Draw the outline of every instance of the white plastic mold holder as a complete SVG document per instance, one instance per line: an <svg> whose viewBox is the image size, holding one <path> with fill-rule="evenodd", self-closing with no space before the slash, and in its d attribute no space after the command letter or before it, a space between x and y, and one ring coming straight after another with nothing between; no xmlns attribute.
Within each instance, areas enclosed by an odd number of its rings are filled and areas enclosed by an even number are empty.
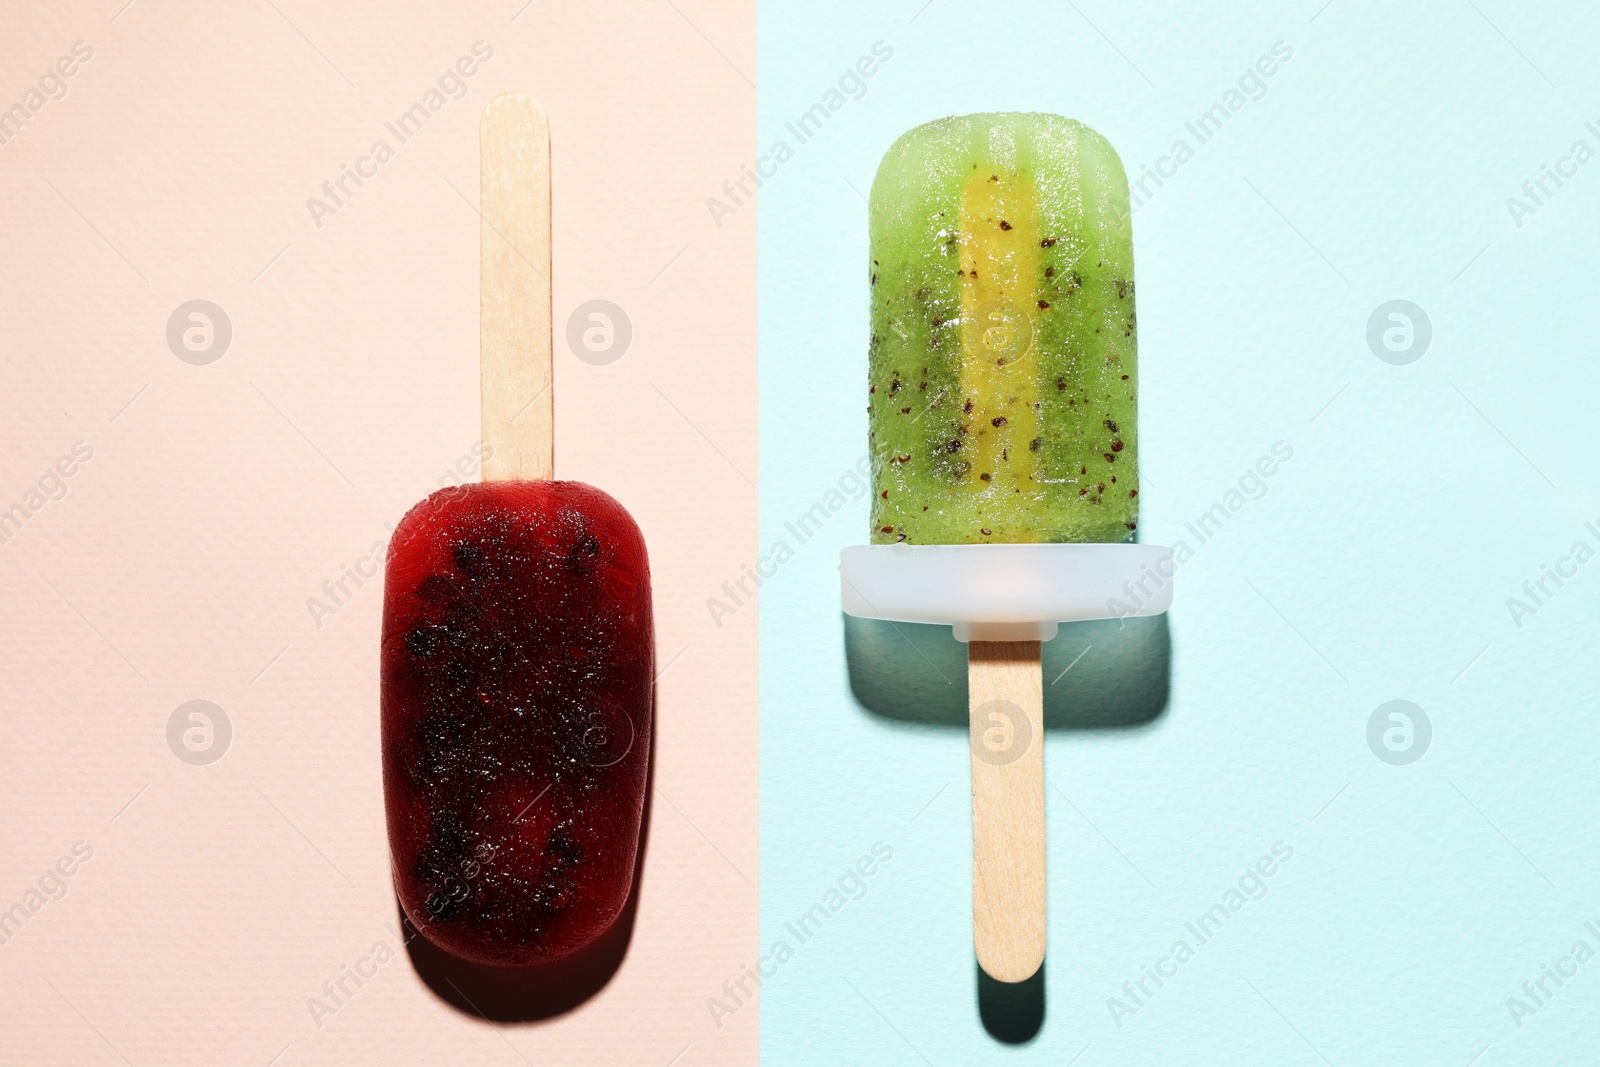
<svg viewBox="0 0 1600 1067"><path fill-rule="evenodd" d="M843 548L840 562L843 608L848 615L890 621L952 625L957 641L1047 641L1056 637L1059 622L1160 615L1171 605L1175 564L1170 547L1125 543L1053 543L1049 544L867 545Z"/></svg>

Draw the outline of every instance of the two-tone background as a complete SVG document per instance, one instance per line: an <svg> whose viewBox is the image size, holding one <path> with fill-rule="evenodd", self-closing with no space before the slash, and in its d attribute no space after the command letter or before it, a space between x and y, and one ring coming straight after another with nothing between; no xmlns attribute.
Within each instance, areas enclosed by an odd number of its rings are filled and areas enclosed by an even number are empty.
<svg viewBox="0 0 1600 1067"><path fill-rule="evenodd" d="M1596 861L1594 644L1600 560L1593 285L1600 232L1600 82L1589 56L1600 18L1575 6L1453 0L1401 7L1344 0L1235 5L632 2L380 5L108 3L0 4L0 981L0 1063L152 1064L474 1063L783 1064L1590 1064L1600 1053L1600 861ZM1082 119L1118 146L1133 184L1142 368L1142 538L1182 547L1174 611L1151 624L1067 626L1045 654L1051 948L1042 979L1011 991L980 980L972 956L962 648L934 628L848 626L837 609L837 548L865 540L866 199L878 159L897 135L929 118L981 110L1047 110ZM557 472L606 487L638 517L653 556L660 661L655 790L633 938L611 981L575 1009L539 1021L491 1022L414 967L394 927L376 748L377 565L391 524L440 481L477 476L477 113L507 88L540 96L554 128ZM565 335L594 310L628 326L626 348L595 352ZM419 102L431 116L403 138L389 127Z"/></svg>

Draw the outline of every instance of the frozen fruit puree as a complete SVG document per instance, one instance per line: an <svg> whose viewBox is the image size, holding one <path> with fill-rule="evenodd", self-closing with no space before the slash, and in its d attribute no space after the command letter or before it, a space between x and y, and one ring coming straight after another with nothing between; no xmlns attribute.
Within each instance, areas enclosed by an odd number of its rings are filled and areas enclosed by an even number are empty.
<svg viewBox="0 0 1600 1067"><path fill-rule="evenodd" d="M943 119L916 128L895 141L879 167L870 198L871 312L869 407L874 479L872 538L877 543L1124 541L1137 524L1136 327L1129 197L1121 160L1103 136L1075 121L1049 114L995 113Z"/></svg>
<svg viewBox="0 0 1600 1067"><path fill-rule="evenodd" d="M460 957L486 964L520 966L558 959L591 942L617 918L631 890L645 793L652 711L653 631L648 563L641 533L623 506L598 489L572 481L508 481L460 486L435 493L410 511L393 534L387 565L381 658L383 769L395 882L405 914L429 939Z"/></svg>

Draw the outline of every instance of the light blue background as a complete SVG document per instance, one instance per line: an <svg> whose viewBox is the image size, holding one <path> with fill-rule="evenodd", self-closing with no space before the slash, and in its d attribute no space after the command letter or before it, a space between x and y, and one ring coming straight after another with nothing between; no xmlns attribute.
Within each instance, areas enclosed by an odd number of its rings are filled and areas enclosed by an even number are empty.
<svg viewBox="0 0 1600 1067"><path fill-rule="evenodd" d="M1519 228L1505 201L1600 123L1599 16L1502 0L1394 5L1345 0L1214 5L978 4L761 3L759 141L766 148L880 38L894 56L760 191L762 541L797 549L761 590L761 941L796 949L760 991L764 1064L1078 1063L1555 1065L1600 1063L1600 958L1589 962L1518 1028L1506 1000L1582 938L1600 952L1600 868L1595 831L1597 560L1517 628L1505 602L1600 520L1596 350L1600 159L1591 161ZM866 194L881 154L903 130L948 113L1035 109L1075 116L1107 135L1137 177L1279 39L1294 57L1136 213L1144 541L1171 544L1279 440L1294 456L1178 574L1166 712L1144 727L1050 731L1046 751L1051 906L1045 1024L1030 1044L1002 1045L980 1023L971 942L968 741L961 727L899 722L868 711L851 695L839 607L837 549L867 539L867 501L856 498L803 546L783 526L833 489L865 450ZM1294 858L1137 1012L1114 1024L1107 1004L1278 840ZM1416 301L1432 320L1432 347L1409 367L1380 362L1365 341L1368 316L1394 298ZM1419 763L1391 767L1367 747L1367 718L1391 698L1424 707L1435 735ZM895 855L803 946L785 929L880 839ZM1059 686L1097 677L1094 647ZM1063 663L1097 636L1070 630Z"/></svg>

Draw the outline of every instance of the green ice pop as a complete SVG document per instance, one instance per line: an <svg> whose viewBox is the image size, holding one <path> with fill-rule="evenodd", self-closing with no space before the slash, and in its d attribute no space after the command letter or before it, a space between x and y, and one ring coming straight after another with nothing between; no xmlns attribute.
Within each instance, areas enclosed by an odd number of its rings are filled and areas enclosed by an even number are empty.
<svg viewBox="0 0 1600 1067"><path fill-rule="evenodd" d="M941 119L900 136L879 165L870 200L872 322L869 403L873 480L872 539L875 543L1110 542L1128 539L1137 523L1136 329L1129 194L1121 159L1103 136L1075 121L1047 113L993 113Z"/></svg>

